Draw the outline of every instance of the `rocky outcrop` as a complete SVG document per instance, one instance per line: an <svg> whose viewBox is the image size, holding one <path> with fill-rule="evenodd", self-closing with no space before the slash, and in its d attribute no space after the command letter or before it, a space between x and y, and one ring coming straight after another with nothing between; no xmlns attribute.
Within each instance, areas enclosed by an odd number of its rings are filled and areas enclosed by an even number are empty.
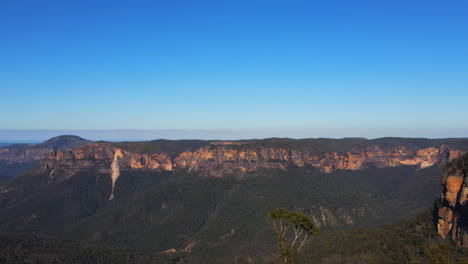
<svg viewBox="0 0 468 264"><path fill-rule="evenodd" d="M101 169L106 168L110 170L146 169L153 170L172 170L172 164L171 159L168 155L155 153L156 154L140 154L129 152L113 146L108 143L94 143L84 147L72 150L59 150L49 153L43 163L46 168L58 168L70 172L88 169Z"/></svg>
<svg viewBox="0 0 468 264"><path fill-rule="evenodd" d="M467 246L468 248L468 179L467 175L468 161L468 154L466 154L462 157L454 160L448 164L443 175L442 184L444 188L440 200L436 203L437 217L437 230L440 236L450 239L460 245Z"/></svg>
<svg viewBox="0 0 468 264"><path fill-rule="evenodd" d="M290 167L302 167L309 166L317 168L327 173L337 170L355 170L371 166L382 167L394 167L404 165L417 165L424 168L460 155L460 151L449 150L448 146L443 146L440 148L433 147L419 150L415 152L409 150L405 147L396 148L388 151L385 151L378 146L368 146L352 149L346 152L320 152L313 149L300 149L265 147L254 148L238 146L234 148L229 145L217 145L208 147L202 148L194 152L184 152L174 159L174 167L186 168L214 176L220 176L226 172L230 173L252 171L262 168L283 169Z"/></svg>
<svg viewBox="0 0 468 264"><path fill-rule="evenodd" d="M30 163L38 161L43 159L51 152L55 150L73 149L78 148L92 142L76 136L58 136L50 139L42 143L34 145L22 144L18 144L4 147L0 147L0 161L6 165Z"/></svg>
<svg viewBox="0 0 468 264"><path fill-rule="evenodd" d="M0 148L0 161L7 165L16 164L20 164L29 163L41 160L45 158L49 152L54 150L50 148L40 148L42 149L28 147L27 145L17 145L13 148L4 147Z"/></svg>
<svg viewBox="0 0 468 264"><path fill-rule="evenodd" d="M220 177L231 174L240 175L260 169L287 169L293 167L314 167L328 173L338 170L356 170L373 166L381 168L408 165L415 165L423 168L438 164L444 164L449 160L459 157L464 151L452 149L445 144L438 148L434 147L424 148L413 151L403 146L385 149L377 145L363 146L343 152L323 152L310 148L296 148L260 146L244 143L233 144L228 141L225 145L221 142L214 142L210 145L193 151L180 152L176 155L171 155L167 153L135 153L121 149L109 143L96 143L79 149L64 151L56 151L50 154L44 162L45 168L61 168L69 171L91 168L110 168L118 152L118 165L120 170L139 169L167 171L172 171L178 169L184 169L207 176Z"/></svg>
<svg viewBox="0 0 468 264"><path fill-rule="evenodd" d="M33 145L23 144L18 144L2 147L0 147L0 181L5 181L26 171L37 164L46 157L50 153L56 150L75 149L90 143L92 142L76 136L60 136L58 137L52 138L42 143Z"/></svg>

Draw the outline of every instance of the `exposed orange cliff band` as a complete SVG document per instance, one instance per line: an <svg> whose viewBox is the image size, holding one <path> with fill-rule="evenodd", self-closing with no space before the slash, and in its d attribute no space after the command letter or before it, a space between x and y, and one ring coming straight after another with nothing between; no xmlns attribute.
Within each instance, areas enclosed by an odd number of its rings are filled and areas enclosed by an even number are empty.
<svg viewBox="0 0 468 264"><path fill-rule="evenodd" d="M451 149L445 144L439 148L432 147L411 151L404 147L398 147L385 151L378 146L368 146L346 152L316 152L309 150L291 149L279 147L256 147L237 145L216 143L193 151L183 152L175 156L164 153L157 153L145 154L133 153L116 147L108 143L96 143L74 150L56 151L48 155L43 164L49 168L61 167L74 168L89 168L101 165L108 168L114 159L115 153L119 152L119 165L121 169L143 169L167 171L172 171L179 168L185 169L209 176L220 177L228 173L249 172L262 168L277 169L286 169L290 167L302 167L309 166L317 168L326 173L338 170L356 170L364 168L370 164L377 167L395 167L405 165L416 165L422 168L428 167L440 162L454 159L461 156L462 151Z"/></svg>

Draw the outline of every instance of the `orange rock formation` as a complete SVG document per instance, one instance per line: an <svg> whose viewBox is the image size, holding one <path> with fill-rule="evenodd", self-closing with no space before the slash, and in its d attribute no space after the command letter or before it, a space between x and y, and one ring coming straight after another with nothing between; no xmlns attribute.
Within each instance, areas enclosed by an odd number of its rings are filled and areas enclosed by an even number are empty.
<svg viewBox="0 0 468 264"><path fill-rule="evenodd" d="M311 149L263 147L235 144L223 144L217 143L192 151L182 152L175 156L164 153L152 153L144 154L134 153L117 148L108 143L95 143L82 148L68 151L56 151L48 155L44 163L49 168L59 167L73 169L91 168L95 166L109 167L113 161L115 153L119 151L119 163L120 169L140 169L172 171L178 169L185 169L209 176L220 177L226 174L233 174L254 171L261 168L280 169L286 169L292 167L314 167L328 173L338 170L356 170L372 166L381 167L393 167L405 165L416 165L423 168L458 157L462 154L462 151L451 149L445 145L438 148L432 147L411 151L404 147L400 147L389 150L384 150L378 146L369 146L350 150L346 152L319 152Z"/></svg>
<svg viewBox="0 0 468 264"><path fill-rule="evenodd" d="M440 235L451 239L460 245L468 246L468 179L467 175L468 159L468 153L461 158L452 161L447 166L442 182L444 189L440 200L437 204L438 215L437 222L437 230Z"/></svg>

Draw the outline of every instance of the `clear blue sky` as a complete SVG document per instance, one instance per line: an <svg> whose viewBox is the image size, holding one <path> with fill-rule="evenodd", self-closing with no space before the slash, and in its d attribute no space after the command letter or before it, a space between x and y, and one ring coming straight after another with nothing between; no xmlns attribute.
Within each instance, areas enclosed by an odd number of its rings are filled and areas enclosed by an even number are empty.
<svg viewBox="0 0 468 264"><path fill-rule="evenodd" d="M0 129L79 129L83 130L144 129L268 131L270 136L366 136L424 136L429 137L468 136L468 0L436 1L387 0L355 1L222 1L175 1L40 1L2 0L0 4L0 84L1 96ZM242 137L250 137L247 131Z"/></svg>

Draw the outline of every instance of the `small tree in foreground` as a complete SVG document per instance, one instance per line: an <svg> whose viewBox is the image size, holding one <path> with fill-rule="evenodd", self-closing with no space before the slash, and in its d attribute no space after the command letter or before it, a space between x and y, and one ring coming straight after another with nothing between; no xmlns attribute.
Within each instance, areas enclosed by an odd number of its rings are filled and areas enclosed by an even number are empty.
<svg viewBox="0 0 468 264"><path fill-rule="evenodd" d="M275 256L280 259L283 263L288 264L296 263L297 257L300 251L311 239L315 235L320 234L319 228L315 225L314 221L310 217L299 212L290 212L282 208L278 208L268 213L267 215L275 232L279 250L279 253ZM292 233L287 231L292 230Z"/></svg>

